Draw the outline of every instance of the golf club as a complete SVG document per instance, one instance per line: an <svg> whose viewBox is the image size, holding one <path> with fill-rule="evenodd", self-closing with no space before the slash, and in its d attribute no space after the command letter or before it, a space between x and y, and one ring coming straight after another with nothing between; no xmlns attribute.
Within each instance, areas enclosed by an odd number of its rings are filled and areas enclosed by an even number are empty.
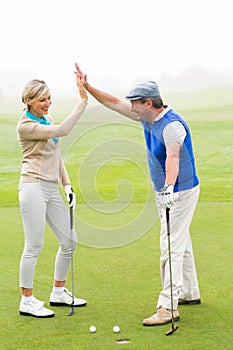
<svg viewBox="0 0 233 350"><path fill-rule="evenodd" d="M170 217L169 213L170 209L168 208L166 208L166 218L167 228L168 244L169 262L170 280L170 284L171 302L172 322L172 329L167 332L166 331L166 336L172 335L178 328L178 326L175 327L174 324L173 304L173 299L172 282L172 273L171 256L171 252L170 235Z"/></svg>
<svg viewBox="0 0 233 350"><path fill-rule="evenodd" d="M74 300L74 270L73 253L73 206L71 206L70 209L70 224L71 242L71 266L72 284L72 301L70 309L67 315L68 316L69 316L73 315L74 311L74 306L73 308Z"/></svg>

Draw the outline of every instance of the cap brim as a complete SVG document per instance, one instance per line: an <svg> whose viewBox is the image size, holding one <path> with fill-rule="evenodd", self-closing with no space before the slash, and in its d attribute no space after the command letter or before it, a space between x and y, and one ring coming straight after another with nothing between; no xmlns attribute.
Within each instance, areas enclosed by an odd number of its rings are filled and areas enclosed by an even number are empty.
<svg viewBox="0 0 233 350"><path fill-rule="evenodd" d="M138 100L144 98L141 96L126 96L124 97L128 100Z"/></svg>
<svg viewBox="0 0 233 350"><path fill-rule="evenodd" d="M149 98L147 99L153 98L157 96L161 96L158 94L154 94L156 95L142 96L126 96L124 97L128 100L138 100L144 98Z"/></svg>

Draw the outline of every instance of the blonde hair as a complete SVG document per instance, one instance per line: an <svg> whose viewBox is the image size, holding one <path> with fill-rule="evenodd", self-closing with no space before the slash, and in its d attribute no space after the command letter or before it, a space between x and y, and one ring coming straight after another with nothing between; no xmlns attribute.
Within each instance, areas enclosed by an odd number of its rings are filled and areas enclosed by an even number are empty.
<svg viewBox="0 0 233 350"><path fill-rule="evenodd" d="M26 105L24 109L30 109L30 108L27 104L27 99L33 100L35 99L39 99L40 97L45 95L49 90L49 88L45 82L46 81L36 79L32 79L34 80L29 81L24 88L22 94L22 102Z"/></svg>

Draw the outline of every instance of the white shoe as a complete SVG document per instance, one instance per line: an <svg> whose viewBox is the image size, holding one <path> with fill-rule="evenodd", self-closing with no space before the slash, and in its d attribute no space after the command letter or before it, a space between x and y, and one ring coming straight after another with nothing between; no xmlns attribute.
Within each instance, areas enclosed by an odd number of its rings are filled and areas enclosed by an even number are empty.
<svg viewBox="0 0 233 350"><path fill-rule="evenodd" d="M74 301L73 303L72 293L70 292L66 289L65 288L63 292L61 295L57 295L53 293L50 294L50 305L53 306L67 306L79 307L84 306L87 304L86 300L75 298L77 297L74 297Z"/></svg>
<svg viewBox="0 0 233 350"><path fill-rule="evenodd" d="M41 301L35 298L34 298L27 304L26 304L21 301L20 303L20 307L19 311L20 315L36 317L41 318L49 318L54 316L55 314L53 311L48 309L44 307L44 302Z"/></svg>

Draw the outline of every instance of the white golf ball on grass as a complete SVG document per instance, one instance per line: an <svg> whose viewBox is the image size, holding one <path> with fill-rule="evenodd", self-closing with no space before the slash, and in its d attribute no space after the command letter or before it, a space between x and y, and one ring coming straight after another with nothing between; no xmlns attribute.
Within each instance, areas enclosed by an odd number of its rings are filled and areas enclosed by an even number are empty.
<svg viewBox="0 0 233 350"><path fill-rule="evenodd" d="M120 331L120 327L118 326L114 326L113 329L114 334L115 333L119 333Z"/></svg>
<svg viewBox="0 0 233 350"><path fill-rule="evenodd" d="M90 326L89 330L91 333L95 333L96 332L96 328L93 324L92 326Z"/></svg>

